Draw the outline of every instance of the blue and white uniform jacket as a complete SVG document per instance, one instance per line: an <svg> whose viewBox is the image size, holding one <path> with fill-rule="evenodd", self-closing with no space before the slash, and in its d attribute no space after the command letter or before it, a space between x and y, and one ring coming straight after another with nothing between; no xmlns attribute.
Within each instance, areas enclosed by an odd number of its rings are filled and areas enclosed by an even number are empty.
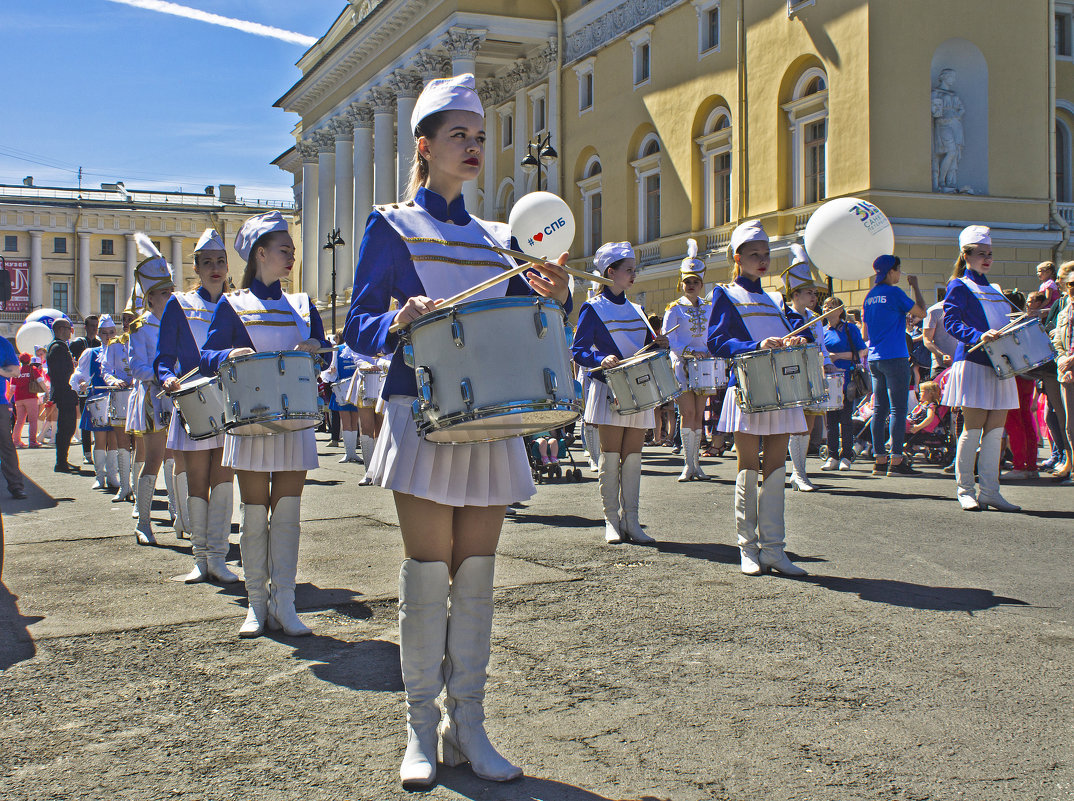
<svg viewBox="0 0 1074 801"><path fill-rule="evenodd" d="M986 276L967 268L963 277L953 279L947 284L943 309L945 330L958 341L952 362L969 361L991 367L991 362L983 349L968 353L968 349L976 345L988 330L999 330L1009 323L1008 313L1014 310L997 286L990 283Z"/></svg>
<svg viewBox="0 0 1074 801"><path fill-rule="evenodd" d="M737 354L758 349L760 342L770 337L784 337L794 328L783 313L783 297L777 292L770 293L763 290L760 279L752 279L740 274L729 284L716 286L711 294L712 309L708 329L707 343L710 352L717 357L729 359ZM729 386L734 386L737 382L735 372L732 370Z"/></svg>
<svg viewBox="0 0 1074 801"><path fill-rule="evenodd" d="M627 299L624 293L614 294L610 287L604 286L598 295L581 306L572 350L574 361L583 367L590 368L599 367L603 359L611 354L623 359L631 356L653 339L648 323L641 308ZM605 383L603 371L597 370L589 375L594 379Z"/></svg>
<svg viewBox="0 0 1074 801"><path fill-rule="evenodd" d="M212 301L208 291L200 287L192 292L173 294L165 308L161 320L161 329L154 366L159 380L162 384L169 378L178 378L199 366L201 349L208 335L209 327L219 301Z"/></svg>

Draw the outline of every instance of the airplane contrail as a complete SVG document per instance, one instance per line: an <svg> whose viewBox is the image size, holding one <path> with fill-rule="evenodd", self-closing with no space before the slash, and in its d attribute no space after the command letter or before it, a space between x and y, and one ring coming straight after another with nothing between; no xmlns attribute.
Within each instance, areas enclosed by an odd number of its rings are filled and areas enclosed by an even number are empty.
<svg viewBox="0 0 1074 801"><path fill-rule="evenodd" d="M113 2L147 10L168 14L231 28L252 34L274 38L308 47L316 42L318 38L250 21L227 17L164 0L108 0Z"/></svg>

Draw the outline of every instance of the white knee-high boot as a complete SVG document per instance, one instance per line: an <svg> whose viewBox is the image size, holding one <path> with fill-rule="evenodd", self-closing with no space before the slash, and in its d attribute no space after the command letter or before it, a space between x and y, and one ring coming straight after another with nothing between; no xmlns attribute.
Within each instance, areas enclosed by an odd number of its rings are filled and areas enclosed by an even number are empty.
<svg viewBox="0 0 1074 801"><path fill-rule="evenodd" d="M693 475L697 480L708 481L709 477L704 472L700 464L700 457L701 455L700 446L703 434L701 429L692 430L693 436L693 442L694 446L692 454L693 458Z"/></svg>
<svg viewBox="0 0 1074 801"><path fill-rule="evenodd" d="M173 528L178 536L182 539L182 519L179 513L175 489L174 459L166 459L163 463L162 467L168 499L168 510Z"/></svg>
<svg viewBox="0 0 1074 801"><path fill-rule="evenodd" d="M207 531L208 503L203 499L195 496L189 498L188 503L189 520L190 526L189 532L195 568L182 579L188 584L204 582L208 577L209 573L207 563Z"/></svg>
<svg viewBox="0 0 1074 801"><path fill-rule="evenodd" d="M981 509L977 499L974 465L976 460L978 447L982 442L983 429L970 429L966 427L959 438L956 450L955 466L957 498L963 510L974 511Z"/></svg>
<svg viewBox="0 0 1074 801"><path fill-rule="evenodd" d="M341 432L341 436L345 449L345 453L344 457L340 459L340 463L354 462L358 462L357 449L356 450L358 434L358 431L351 431L345 430Z"/></svg>
<svg viewBox="0 0 1074 801"><path fill-rule="evenodd" d="M758 472L753 470L740 470L736 478L735 501L735 511L737 542L740 552L741 571L748 575L760 575L762 571L759 560L759 549L757 528L758 518L757 496L758 492Z"/></svg>
<svg viewBox="0 0 1074 801"><path fill-rule="evenodd" d="M695 437L695 431L684 427L680 432L683 445L683 458L684 464L683 469L677 481L682 482L690 481L695 477L694 470L694 455L695 449L699 448L699 437Z"/></svg>
<svg viewBox="0 0 1074 801"><path fill-rule="evenodd" d="M157 475L153 475L139 476L135 509L138 521L135 532L138 543L144 545L155 545L156 541L152 531L151 516L151 511Z"/></svg>
<svg viewBox="0 0 1074 801"><path fill-rule="evenodd" d="M121 502L126 500L132 495L131 470L131 452L125 449L118 449L117 454L118 480L118 489L116 494L112 499L113 503Z"/></svg>
<svg viewBox="0 0 1074 801"><path fill-rule="evenodd" d="M599 459L600 455L599 438L599 430L596 425L588 424L584 424L583 433L583 440L589 460L591 470L599 471Z"/></svg>
<svg viewBox="0 0 1074 801"><path fill-rule="evenodd" d="M620 515L620 453L601 452L598 467L598 485L600 490L606 523L605 538L607 543L614 544L622 542Z"/></svg>
<svg viewBox="0 0 1074 801"><path fill-rule="evenodd" d="M447 626L446 652L443 666L446 689L445 709L446 715L441 731L444 763L450 767L469 762L474 773L481 778L492 781L506 781L522 776L522 770L501 756L490 743L484 728L485 713L483 707L490 649L493 603L494 556L474 556L463 561L451 582Z"/></svg>
<svg viewBox="0 0 1074 801"><path fill-rule="evenodd" d="M229 481L211 488L208 503L207 532L207 564L209 575L223 583L236 583L240 578L227 567L226 561L230 546L229 540L233 510L233 483Z"/></svg>
<svg viewBox="0 0 1074 801"><path fill-rule="evenodd" d="M281 627L288 636L303 636L311 634L312 630L298 618L295 608L295 596L300 530L300 496L288 496L279 499L271 515L269 525L269 561L270 583L268 624L270 628Z"/></svg>
<svg viewBox="0 0 1074 801"><path fill-rule="evenodd" d="M106 488L110 490L115 490L120 487L118 449L110 449L106 451L105 470Z"/></svg>
<svg viewBox="0 0 1074 801"><path fill-rule="evenodd" d="M809 492L816 489L807 476L807 464L808 434L792 434L789 439L789 449L792 465L792 472L791 483L795 490Z"/></svg>
<svg viewBox="0 0 1074 801"><path fill-rule="evenodd" d="M785 524L784 519L785 467L781 467L763 480L758 491L758 536L760 547L760 564L763 569L773 570L787 576L805 576L806 571L792 563L785 553Z"/></svg>
<svg viewBox="0 0 1074 801"><path fill-rule="evenodd" d="M639 519L641 468L642 457L641 453L631 453L622 458L620 472L620 484L622 516L620 522L620 528L621 534L627 536L633 542L639 544L651 544L656 541L644 532Z"/></svg>
<svg viewBox="0 0 1074 801"><path fill-rule="evenodd" d="M1020 507L1010 503L1000 495L999 466L1002 447L1003 427L998 427L985 432L982 437L978 462L979 492L977 500L980 507L985 510L989 505L997 510L1009 512L1020 511Z"/></svg>
<svg viewBox="0 0 1074 801"><path fill-rule="evenodd" d="M136 462L132 462L131 473L131 483L135 508L132 511L132 518L137 519L139 515L138 508L138 500L141 474L144 466L144 462ZM155 476L153 487L155 488Z"/></svg>
<svg viewBox="0 0 1074 801"><path fill-rule="evenodd" d="M268 507L243 503L241 507L241 523L240 546L245 582L248 598L248 613L239 631L239 636L245 638L256 637L262 634L268 617L269 575L268 548Z"/></svg>
<svg viewBox="0 0 1074 801"><path fill-rule="evenodd" d="M365 467L365 474L359 482L359 486L368 486L372 484L372 480L370 476L371 462L376 443L376 438L365 435L360 435L360 444L362 455L362 460Z"/></svg>
<svg viewBox="0 0 1074 801"><path fill-rule="evenodd" d="M94 448L92 451L92 459L95 475L95 482L92 489L107 489L107 450Z"/></svg>
<svg viewBox="0 0 1074 801"><path fill-rule="evenodd" d="M189 497L188 480L188 476L185 470L175 474L175 488L177 519L175 529L176 534L182 538L185 535L189 535L190 523L189 525L188 502Z"/></svg>
<svg viewBox="0 0 1074 801"><path fill-rule="evenodd" d="M438 727L442 716L436 701L444 685L443 670L447 631L447 605L449 589L449 570L445 562L424 562L408 559L402 563L399 579L400 664L406 694L407 722L407 747L400 769L400 779L407 789L428 787L435 781L438 744Z"/></svg>

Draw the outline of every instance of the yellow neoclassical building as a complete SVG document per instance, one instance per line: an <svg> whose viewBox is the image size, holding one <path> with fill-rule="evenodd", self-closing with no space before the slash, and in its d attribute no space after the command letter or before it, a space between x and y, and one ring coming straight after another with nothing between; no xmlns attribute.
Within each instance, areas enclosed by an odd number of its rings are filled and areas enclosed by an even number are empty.
<svg viewBox="0 0 1074 801"><path fill-rule="evenodd" d="M331 252L322 247L329 230L339 227L348 243L336 255L352 266L369 207L399 198L414 144L407 120L424 82L451 73L474 72L486 107L487 151L483 176L466 188L467 204L482 217L504 220L516 198L537 187L537 175L522 166L530 141L546 136L558 156L544 168L541 185L567 199L578 224L572 256L581 264L603 240L630 240L636 247L641 267L633 294L652 312L676 297L677 272L689 237L698 239L711 282L727 280L726 242L736 222L760 217L773 240L775 273L782 270L812 211L827 198L855 195L877 204L891 220L905 272L920 273L926 298L945 283L957 252L957 231L971 222L992 226L997 280L1006 288L1033 289L1038 261L1070 258L1074 124L1074 3L1053 0L689 0L352 0L318 42L297 62L304 75L276 104L298 115L295 146L276 161L293 174L302 222L305 263L302 286L324 302L331 288ZM834 283L835 291L857 307L870 285L867 281ZM351 276L346 269L337 275L337 290L344 295Z"/></svg>

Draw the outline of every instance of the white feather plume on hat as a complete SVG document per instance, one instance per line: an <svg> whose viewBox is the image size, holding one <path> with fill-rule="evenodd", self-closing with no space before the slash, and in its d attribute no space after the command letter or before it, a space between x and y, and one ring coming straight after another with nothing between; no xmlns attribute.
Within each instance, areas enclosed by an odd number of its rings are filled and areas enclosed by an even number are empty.
<svg viewBox="0 0 1074 801"><path fill-rule="evenodd" d="M687 241L687 256L682 262L680 268L680 280L690 277L695 277L704 281L706 266L704 261L698 258L698 242L694 239L690 237Z"/></svg>
<svg viewBox="0 0 1074 801"><path fill-rule="evenodd" d="M156 289L174 284L171 268L163 256L151 240L145 233L138 231L133 235L138 249L146 258L138 265L135 271L135 276L144 296Z"/></svg>

